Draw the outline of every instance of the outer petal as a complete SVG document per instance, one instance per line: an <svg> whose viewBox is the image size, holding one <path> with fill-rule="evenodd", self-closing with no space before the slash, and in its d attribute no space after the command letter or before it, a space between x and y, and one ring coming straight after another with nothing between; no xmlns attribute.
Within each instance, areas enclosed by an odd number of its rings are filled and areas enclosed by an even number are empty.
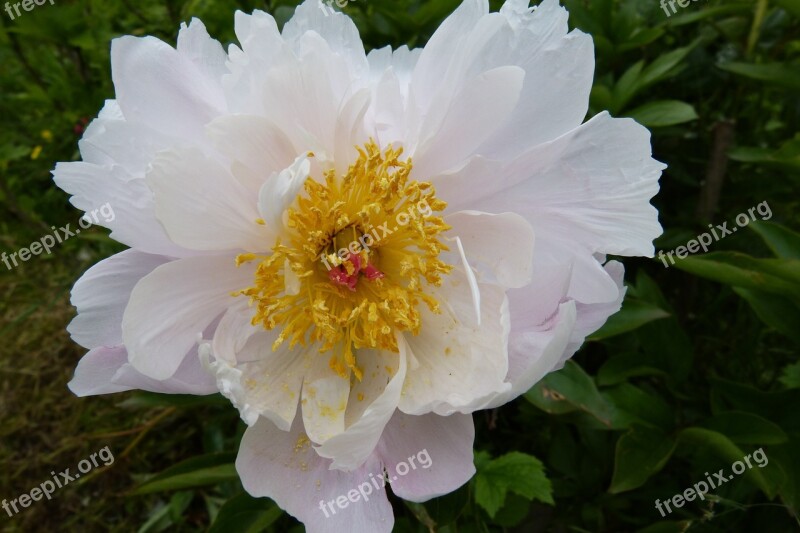
<svg viewBox="0 0 800 533"><path fill-rule="evenodd" d="M233 303L232 292L248 286L252 281L253 267L246 265L236 269L233 257L203 257L182 259L163 265L141 280L134 289L123 317L123 341L128 350L131 364L140 372L155 379L166 379L176 371L183 357L197 342L197 337Z"/></svg>
<svg viewBox="0 0 800 533"><path fill-rule="evenodd" d="M171 242L156 218L152 198L152 193L143 179L138 179L131 176L120 165L109 168L83 162L57 163L53 173L53 178L56 185L71 195L70 201L75 207L88 213L100 209L110 210L113 216L106 217L98 216L98 224L112 230L111 238L144 252L178 257L188 255L192 253Z"/></svg>
<svg viewBox="0 0 800 533"><path fill-rule="evenodd" d="M174 375L166 380L158 381L140 374L128 362L128 356L124 346L94 348L81 359L75 371L75 375L68 385L71 391L78 396L86 396L112 393L136 389L169 394L185 394L204 395L217 393L216 383L201 369L196 351L187 355Z"/></svg>
<svg viewBox="0 0 800 533"><path fill-rule="evenodd" d="M474 475L473 452L474 428L471 415L455 414L445 417L433 415L412 416L397 412L386 427L377 450L389 473L397 472L397 465L404 461L409 468L406 475L392 475L391 482L392 491L403 499L416 502L422 502L451 492L465 483Z"/></svg>
<svg viewBox="0 0 800 533"><path fill-rule="evenodd" d="M576 324L565 352L559 360L553 371L561 369L566 360L570 358L582 345L586 337L590 335L602 327L609 317L620 310L626 291L623 284L624 272L624 266L616 261L610 261L603 266L605 270L617 285L618 291L617 297L606 302L587 304L578 302L576 306Z"/></svg>
<svg viewBox="0 0 800 533"><path fill-rule="evenodd" d="M236 462L236 466L245 489L252 495L270 497L281 507L304 523L309 533L340 533L344 531L358 533L388 533L392 530L394 519L391 507L384 492L372 491L369 474L380 476L382 466L374 456L352 473L329 469L330 461L320 457L314 451L308 438L303 434L299 416L295 422L290 432L280 431L263 419L245 432ZM358 489L362 483L370 488L369 501L362 501ZM347 501L348 494L355 492L354 501ZM344 496L341 508L334 502ZM326 502L333 502L332 509L325 506Z"/></svg>
<svg viewBox="0 0 800 533"><path fill-rule="evenodd" d="M437 190L456 208L478 208L491 212L511 210L525 216L531 223L537 235L550 237L565 243L576 243L590 252L624 255L653 255L652 240L661 233L656 210L648 201L658 192L658 179L665 166L651 158L650 132L630 119L613 119L604 111L580 127L553 141L536 147L503 168L504 179L491 181L481 180L481 172L465 173L462 180L452 179L443 183L446 189L454 189L452 197L442 193L438 183Z"/></svg>
<svg viewBox="0 0 800 533"><path fill-rule="evenodd" d="M127 250L102 261L93 266L77 281L72 290L71 303L77 308L78 314L67 328L75 342L89 349L101 346L114 346L122 344L122 317L134 286L145 276L161 265L169 261L167 257L147 254L132 250Z"/></svg>
<svg viewBox="0 0 800 533"><path fill-rule="evenodd" d="M559 306L558 314L553 317L546 326L537 331L528 331L517 337L509 346L509 369L508 376L511 386L509 390L497 395L484 406L487 408L500 406L526 392L549 372L555 369L567 348L575 322L575 303L571 301L564 303Z"/></svg>
<svg viewBox="0 0 800 533"><path fill-rule="evenodd" d="M118 102L126 120L147 124L162 132L184 139L202 140L204 125L224 111L226 106L221 84L222 67L226 58L220 44L208 38L202 23L194 20L189 28L184 28L179 38L179 50L175 49L153 37L136 38L128 36L115 39L111 47L112 74Z"/></svg>
<svg viewBox="0 0 800 533"><path fill-rule="evenodd" d="M364 48L358 30L350 17L338 12L330 13L316 0L307 0L296 9L294 16L285 25L282 34L285 40L295 49L296 53L302 53L302 38L306 32L315 32L324 38L334 53L344 58L352 78L364 77L368 71L368 65Z"/></svg>

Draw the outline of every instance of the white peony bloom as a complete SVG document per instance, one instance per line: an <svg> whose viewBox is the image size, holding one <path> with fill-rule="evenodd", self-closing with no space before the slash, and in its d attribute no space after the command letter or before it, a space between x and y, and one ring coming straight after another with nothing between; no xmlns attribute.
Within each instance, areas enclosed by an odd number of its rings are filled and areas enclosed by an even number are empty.
<svg viewBox="0 0 800 533"><path fill-rule="evenodd" d="M248 425L236 465L248 493L271 498L314 531L391 531L394 519L384 491L345 509L322 506L423 449L431 456L431 467L414 469L391 484L395 495L420 502L456 489L473 475L471 412L508 403L561 364L621 305L623 268L604 255L652 256L652 240L662 232L649 199L656 194L663 165L651 158L649 131L632 121L601 113L584 124L594 68L592 39L579 31L568 31L566 11L552 0L530 9L527 0L508 0L499 13L489 13L488 0L467 0L443 23L423 49L385 48L366 54L354 23L342 13L331 15L310 0L301 5L281 33L271 15L235 13L238 43L225 51L197 19L180 29L176 49L152 37L115 39L111 51L116 100L108 101L79 144L83 161L58 164L53 179L82 211L110 202L117 216L106 224L113 237L131 249L96 264L76 284L71 298L79 313L69 328L74 340L89 349L69 386L79 396L135 389L187 394L221 393L230 399Z"/></svg>

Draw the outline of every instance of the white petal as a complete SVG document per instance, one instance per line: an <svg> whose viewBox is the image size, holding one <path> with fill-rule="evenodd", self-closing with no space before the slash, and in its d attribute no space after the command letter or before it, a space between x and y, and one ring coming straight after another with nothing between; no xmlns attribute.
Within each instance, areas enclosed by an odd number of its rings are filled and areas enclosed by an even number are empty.
<svg viewBox="0 0 800 533"><path fill-rule="evenodd" d="M81 359L76 368L74 377L68 384L69 389L79 397L120 392L133 389L131 387L115 384L112 380L121 367L127 364L127 352L123 346L109 347L101 346L91 350Z"/></svg>
<svg viewBox="0 0 800 533"><path fill-rule="evenodd" d="M134 286L145 276L161 265L169 261L166 257L146 254L133 250L127 250L99 262L87 271L74 285L71 295L71 304L77 308L78 314L67 328L75 342L89 349L101 346L114 346L122 344L122 317Z"/></svg>
<svg viewBox="0 0 800 533"><path fill-rule="evenodd" d="M168 238L163 228L156 218L151 192L144 180L130 175L120 165L109 168L83 162L62 162L57 164L53 172L53 178L56 185L71 195L70 203L87 213L96 212L98 225L111 229L111 237L142 252L179 257L196 254L178 246ZM110 213L108 217L100 215L101 210Z"/></svg>
<svg viewBox="0 0 800 533"><path fill-rule="evenodd" d="M263 419L245 432L235 464L245 490L253 496L271 498L282 508L304 523L307 533L390 533L394 523L392 509L382 488L378 489L370 481L381 474L381 463L373 456L363 466L351 472L329 469L330 460L319 457L312 448L309 440L302 432L302 425L298 416L290 432L281 431ZM353 500L346 500L351 491L356 491ZM361 486L366 499L358 492ZM338 498L342 507L336 504Z"/></svg>
<svg viewBox="0 0 800 533"><path fill-rule="evenodd" d="M272 173L280 171L291 165L298 153L284 133L268 120L257 116L239 114L220 117L211 122L207 127L208 136L217 148L234 162L234 176L253 175L258 177L256 181L242 183L252 194L257 194L266 177ZM236 172L235 167L237 162L248 168L249 174Z"/></svg>
<svg viewBox="0 0 800 533"><path fill-rule="evenodd" d="M338 12L331 13L321 4L315 0L309 0L298 6L293 17L285 25L282 34L287 42L299 52L302 37L308 32L315 32L325 39L334 53L346 59L352 78L364 76L368 70L368 65L365 52L358 30L350 17Z"/></svg>
<svg viewBox="0 0 800 533"><path fill-rule="evenodd" d="M205 37L205 30L199 22L193 22L191 29L185 29L181 42L181 50L176 50L165 43L152 37L141 38L126 36L113 40L111 48L112 74L118 103L127 121L146 123L161 132L185 139L202 140L203 126L224 111L226 107L219 74L219 63L224 60L221 47ZM206 51L217 50L210 56L197 56L198 46Z"/></svg>
<svg viewBox="0 0 800 533"><path fill-rule="evenodd" d="M579 126L586 115L594 72L594 52L592 38L576 29L568 34L567 11L556 0L547 0L530 10L526 1L507 1L499 12L507 18L509 27L503 32L502 39L509 43L504 47L496 47L483 59L493 64L499 61L520 66L527 74L518 105L507 124L481 149L480 153L499 158L506 158L520 153L531 146L554 139Z"/></svg>
<svg viewBox="0 0 800 533"><path fill-rule="evenodd" d="M258 208L260 216L266 223L266 228L277 236L284 228L283 217L285 211L296 199L310 173L310 163L306 154L295 159L291 166L274 174L267 179L260 189L258 201Z"/></svg>
<svg viewBox="0 0 800 533"><path fill-rule="evenodd" d="M459 237L471 265L487 277L479 279L483 282L495 282L505 287L514 288L525 286L531 282L533 269L534 234L529 223L522 217L514 213L491 214L474 211L460 211L445 217L445 222L454 228L448 233Z"/></svg>
<svg viewBox="0 0 800 533"><path fill-rule="evenodd" d="M409 369L400 405L402 412L415 415L433 412L442 416L458 412L468 413L481 408L486 399L510 388L505 381L508 369L507 345L509 329L508 307L503 288L485 283L480 285L482 299L480 328L468 317L473 314L473 301L465 272L455 268L444 280L442 288L433 293L442 307L442 314L434 314L422 306L423 326L418 336L406 335L410 350L418 365Z"/></svg>
<svg viewBox="0 0 800 533"><path fill-rule="evenodd" d="M494 399L486 404L485 408L496 407L504 404L526 392L549 372L555 368L566 349L575 323L576 313L574 300L560 304L557 315L553 316L546 326L537 331L529 331L515 338L513 342L509 343L509 368L508 377L512 386L509 390L497 395Z"/></svg>
<svg viewBox="0 0 800 533"><path fill-rule="evenodd" d="M218 81L229 72L225 66L227 55L219 42L211 38L202 22L196 18L192 18L188 27L185 23L181 23L181 28L178 35L176 48L179 55L192 63L205 79Z"/></svg>
<svg viewBox="0 0 800 533"><path fill-rule="evenodd" d="M240 411L244 420L250 424L254 423L259 415L266 417L282 430L287 430L291 427L297 408L303 379L313 357L318 356L315 347L290 349L288 343L282 344L276 352L271 349L280 332L278 329L267 331L261 327L251 325L254 310L248 306L248 299L240 298L227 310L215 332L212 345L214 373L228 391L226 395Z"/></svg>
<svg viewBox="0 0 800 533"><path fill-rule="evenodd" d="M342 433L345 428L345 417L350 389L350 378L341 376L330 368L325 354L319 354L316 359L312 360L311 367L305 377L302 389L302 413L304 429L309 438L315 443L322 444L334 436Z"/></svg>
<svg viewBox="0 0 800 533"><path fill-rule="evenodd" d="M389 421L396 410L400 401L404 381L407 375L407 357L408 347L402 337L398 336L398 346L400 351L397 355L397 370L380 393L369 405L357 421L351 425L343 432L327 440L323 445L315 448L319 455L333 460L330 468L347 469L354 469L363 463L373 451L379 440L384 427ZM365 356L365 366L380 359Z"/></svg>
<svg viewBox="0 0 800 533"><path fill-rule="evenodd" d="M204 395L217 393L216 383L201 369L196 351L190 352L184 359L174 376L162 381L155 380L138 373L128 362L127 350L122 345L113 347L102 347L94 348L83 357L76 368L74 377L68 384L69 389L78 396L86 396L119 392L135 389L168 394L185 394Z"/></svg>
<svg viewBox="0 0 800 533"><path fill-rule="evenodd" d="M656 211L648 200L658 192L658 179L665 166L651 158L650 132L630 119L613 119L604 111L585 124L554 141L533 148L503 169L501 180L488 180L479 172L465 173L461 182L457 205L448 197L452 209L472 208L490 212L514 211L528 218L537 236L562 243L563 248L585 256L585 252L621 255L653 255L652 241L661 233ZM541 240L537 245L537 254L549 247Z"/></svg>
<svg viewBox="0 0 800 533"><path fill-rule="evenodd" d="M197 257L177 260L159 267L139 282L132 292L130 300L123 316L123 341L128 350L131 364L140 372L155 379L166 379L176 371L184 356L197 342L197 335L201 333L234 302L231 292L248 287L253 281L253 267L247 265L237 268L232 257Z"/></svg>
<svg viewBox="0 0 800 533"><path fill-rule="evenodd" d="M559 370L570 357L580 348L586 337L590 335L602 327L609 317L620 310L626 291L623 281L624 275L624 266L620 263L613 260L604 265L604 269L617 285L618 290L617 297L605 302L589 304L578 302L576 306L576 324L571 336L569 345L552 371Z"/></svg>
<svg viewBox="0 0 800 533"><path fill-rule="evenodd" d="M468 481L474 474L473 453L474 427L471 415L455 414L445 417L434 415L410 416L397 411L386 427L376 453L382 458L390 476L392 490L395 494L408 501L421 502L452 492Z"/></svg>
<svg viewBox="0 0 800 533"><path fill-rule="evenodd" d="M517 103L526 73L517 66L503 66L484 72L467 82L461 91L446 102L440 102L439 108L447 110L440 123L436 117L439 112L430 114L421 127L419 145L414 148L414 175L425 178L448 170L461 164L473 155L478 146L488 138L510 115Z"/></svg>
<svg viewBox="0 0 800 533"><path fill-rule="evenodd" d="M269 249L274 243L269 232L255 222L260 216L257 209L257 200L220 164L195 148L183 148L162 152L157 156L147 177L147 181L154 194L156 214L172 240L180 245L190 249L206 251L243 250L258 252Z"/></svg>

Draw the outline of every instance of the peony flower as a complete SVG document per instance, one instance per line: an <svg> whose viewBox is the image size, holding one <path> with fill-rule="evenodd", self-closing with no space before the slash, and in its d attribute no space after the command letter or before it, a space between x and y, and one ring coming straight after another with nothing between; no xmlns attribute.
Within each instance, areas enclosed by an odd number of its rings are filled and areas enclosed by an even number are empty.
<svg viewBox="0 0 800 533"><path fill-rule="evenodd" d="M443 23L423 49L378 49L366 54L353 21L310 0L301 5L281 33L271 15L235 13L238 44L224 50L197 19L181 28L175 49L153 37L115 39L111 51L116 100L108 101L79 142L83 162L59 163L53 179L85 212L109 202L118 216L107 224L113 238L131 248L94 265L75 285L71 298L79 313L68 328L74 340L88 349L69 386L79 396L139 389L169 393L226 395L248 425L236 465L248 493L271 498L313 531L390 531L394 520L383 486L367 500L338 507L335 500L424 450L431 464L390 480L394 494L417 503L455 490L473 476L471 412L510 402L563 363L621 304L623 267L605 255L650 256L661 229L650 201L664 165L652 159L648 130L632 121L602 113L584 123L593 73L593 44L588 34L568 30L566 11L552 0L530 9L526 0L508 0L498 13L489 13L487 0L467 0Z"/></svg>

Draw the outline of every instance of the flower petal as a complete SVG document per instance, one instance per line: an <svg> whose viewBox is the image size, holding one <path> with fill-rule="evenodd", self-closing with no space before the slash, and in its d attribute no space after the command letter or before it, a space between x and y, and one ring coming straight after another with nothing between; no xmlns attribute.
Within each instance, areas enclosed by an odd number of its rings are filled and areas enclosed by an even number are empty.
<svg viewBox="0 0 800 533"><path fill-rule="evenodd" d="M208 363L218 381L221 390L239 410L243 420L250 425L256 422L259 415L267 418L282 430L289 431L296 413L303 379L310 364L310 358L316 355L314 347L290 349L287 342L273 352L272 347L280 332L276 330L266 330L251 324L252 311L245 298L240 298L226 311L215 332L211 351L216 361Z"/></svg>
<svg viewBox="0 0 800 533"><path fill-rule="evenodd" d="M145 276L161 265L169 261L167 257L142 253L135 250L126 250L97 263L85 273L74 285L71 294L71 304L77 308L78 314L67 328L75 342L89 349L101 346L114 346L122 344L122 317L134 286Z"/></svg>
<svg viewBox="0 0 800 533"><path fill-rule="evenodd" d="M246 491L256 497L270 497L283 509L303 522L308 533L340 533L344 531L359 533L391 533L394 521L392 510L384 492L373 491L369 473L380 475L381 466L377 458L372 457L361 467L351 472L329 469L330 460L319 457L302 431L301 417L297 417L290 432L280 431L264 418L246 430L240 446L236 467ZM366 500L360 502L359 485L365 485ZM348 495L354 492L353 500L348 501Z"/></svg>
<svg viewBox="0 0 800 533"><path fill-rule="evenodd" d="M508 369L507 343L509 330L508 304L503 289L497 285L481 284L480 289L482 299L480 328L469 317L474 313L472 297L465 272L455 268L445 279L442 286L434 295L442 307L442 314L434 314L425 307L421 308L424 326L418 336L406 335L412 359L399 407L404 413L416 415L432 412L444 416L457 412L468 413L481 408L486 400L511 387L505 380Z"/></svg>
<svg viewBox="0 0 800 533"><path fill-rule="evenodd" d="M197 337L233 303L232 292L247 286L253 280L253 267L247 265L237 268L232 257L202 257L181 259L162 265L141 280L132 291L130 301L124 313L122 323L124 343L128 350L131 364L140 372L154 379L166 379L176 371L185 355L197 342Z"/></svg>
<svg viewBox="0 0 800 533"><path fill-rule="evenodd" d="M126 120L147 124L159 131L184 139L202 140L204 125L224 111L226 106L221 84L221 73L226 57L221 45L209 38L201 22L193 20L189 28L182 29L178 51L154 37L121 37L112 41L111 52L112 74L117 100ZM198 48L212 54L199 55Z"/></svg>
<svg viewBox="0 0 800 533"><path fill-rule="evenodd" d="M83 357L76 368L74 378L67 384L71 391L79 397L113 393L135 389L168 394L185 394L204 395L217 393L216 383L202 369L195 349L187 355L174 375L166 380L160 381L147 377L136 371L128 362L128 356L124 346L94 348Z"/></svg>
<svg viewBox="0 0 800 533"><path fill-rule="evenodd" d="M445 216L445 222L453 228L449 233L459 237L471 265L477 268L479 274L484 274L480 282L495 282L507 288L515 288L525 286L531 282L533 271L533 256L534 234L530 224L522 217L514 213L491 214L474 211L461 211Z"/></svg>
<svg viewBox="0 0 800 533"><path fill-rule="evenodd" d="M557 314L553 316L546 327L536 331L528 331L515 338L513 342L509 344L509 368L508 377L511 384L510 389L499 394L486 404L485 408L497 407L506 403L527 391L547 374L554 369L567 348L576 319L575 302L570 300L560 305Z"/></svg>
<svg viewBox="0 0 800 533"><path fill-rule="evenodd" d="M397 412L385 429L377 451L390 473L397 472L397 465L404 461L409 468L407 474L397 476L391 482L392 491L405 500L421 502L452 492L468 481L474 474L473 453L474 427L471 414L455 414L444 417L432 414L417 416L412 416Z"/></svg>
<svg viewBox="0 0 800 533"><path fill-rule="evenodd" d="M261 252L270 247L269 231L255 222L260 216L257 210L257 200L222 165L195 148L181 148L160 152L147 175L147 182L154 194L156 215L173 241L186 248L204 251L219 251L242 250Z"/></svg>
<svg viewBox="0 0 800 533"><path fill-rule="evenodd" d="M397 362L397 368L383 390L372 389L372 400L356 422L348 426L345 431L327 440L323 445L316 448L318 455L334 460L330 467L347 470L356 468L366 460L375 448L383 430L397 408L403 392L403 387L407 374L407 359L408 347L402 336L398 336L399 354L395 355ZM359 353L359 362L364 364L366 370L383 358L379 354Z"/></svg>

